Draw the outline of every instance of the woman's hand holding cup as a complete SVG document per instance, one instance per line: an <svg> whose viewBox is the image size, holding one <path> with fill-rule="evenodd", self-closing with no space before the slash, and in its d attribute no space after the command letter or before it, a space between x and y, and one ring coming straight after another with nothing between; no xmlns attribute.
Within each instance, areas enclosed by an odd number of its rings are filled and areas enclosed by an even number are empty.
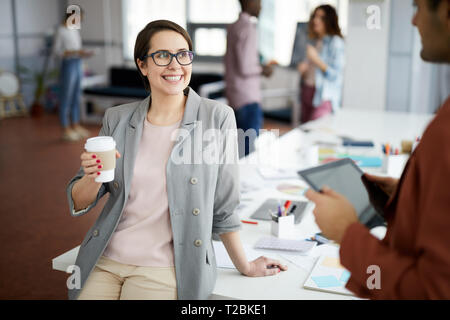
<svg viewBox="0 0 450 320"><path fill-rule="evenodd" d="M85 175L85 177L92 179L94 179L100 175L100 171L103 167L101 160L95 153L91 152L83 152L81 155L81 165L83 168ZM115 151L115 155L116 159L120 158L121 154L116 150Z"/></svg>

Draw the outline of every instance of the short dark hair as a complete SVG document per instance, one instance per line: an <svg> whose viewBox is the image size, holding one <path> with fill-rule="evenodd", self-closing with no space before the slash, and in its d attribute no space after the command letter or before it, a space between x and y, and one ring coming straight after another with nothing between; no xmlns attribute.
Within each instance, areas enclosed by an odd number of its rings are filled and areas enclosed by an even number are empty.
<svg viewBox="0 0 450 320"><path fill-rule="evenodd" d="M140 31L136 39L134 51L134 61L138 69L138 71L144 83L144 86L146 90L150 91L150 85L147 77L143 76L140 71L137 59L143 60L143 57L147 54L150 47L150 42L153 36L157 33L161 31L169 30L174 31L182 35L186 40L191 51L193 47L192 41L189 35L185 29L179 25L171 21L167 20L156 20L147 24L144 29Z"/></svg>
<svg viewBox="0 0 450 320"><path fill-rule="evenodd" d="M309 21L308 30L309 36L311 39L315 39L319 38L313 29L313 19L315 15L318 10L323 10L325 14L324 22L326 30L327 35L336 35L343 38L339 24L338 20L338 16L335 8L330 5L321 5L316 8L312 13Z"/></svg>
<svg viewBox="0 0 450 320"><path fill-rule="evenodd" d="M431 11L436 11L436 10L441 2L443 0L427 0L428 5L429 9L433 10Z"/></svg>

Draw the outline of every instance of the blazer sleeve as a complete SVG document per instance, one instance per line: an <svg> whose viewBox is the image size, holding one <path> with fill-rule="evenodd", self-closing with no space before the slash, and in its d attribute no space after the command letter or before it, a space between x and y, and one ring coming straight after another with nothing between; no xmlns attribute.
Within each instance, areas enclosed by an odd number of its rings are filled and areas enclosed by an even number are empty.
<svg viewBox="0 0 450 320"><path fill-rule="evenodd" d="M75 183L84 176L84 171L82 166L77 173L69 182L66 187L66 192L69 205L70 214L75 217L83 215L90 211L97 204L98 200L104 196L108 192L106 183L103 183L100 188L96 198L93 203L92 203L87 207L76 212L74 208L74 203L72 197L72 189ZM107 118L108 110L107 109L103 118L102 126L98 135L101 136L108 136L110 131Z"/></svg>
<svg viewBox="0 0 450 320"><path fill-rule="evenodd" d="M418 215L415 219L418 230L409 230L414 236L410 238L414 243L415 252L405 252L395 248L373 237L365 227L358 223L351 225L345 233L340 250L341 262L352 274L347 286L350 290L357 292L359 296L374 299L448 299L450 295L450 252L449 248L450 238L450 229L448 181L450 180L450 153L442 149L441 141L448 141L450 137L448 126L449 117L441 119L440 127L433 126L433 132L430 125L429 131L425 133L417 152L409 184L412 182L417 185L403 185L402 187L417 190L410 195L415 196ZM381 276L381 288L377 290L369 290L366 283L369 276L365 269L370 265L379 265ZM396 219L405 219L405 215L401 213L403 207L400 201L396 208Z"/></svg>
<svg viewBox="0 0 450 320"><path fill-rule="evenodd" d="M233 111L229 106L226 115L220 129L222 137L220 147L221 147L220 162L214 200L213 226L212 233L217 234L236 231L242 227L238 216L234 211L240 202L238 152L236 122Z"/></svg>

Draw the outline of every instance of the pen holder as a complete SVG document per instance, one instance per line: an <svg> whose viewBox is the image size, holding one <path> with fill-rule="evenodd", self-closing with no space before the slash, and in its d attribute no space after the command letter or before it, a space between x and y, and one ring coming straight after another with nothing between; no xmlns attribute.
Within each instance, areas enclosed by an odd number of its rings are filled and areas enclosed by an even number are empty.
<svg viewBox="0 0 450 320"><path fill-rule="evenodd" d="M279 238L290 238L293 236L294 226L294 214L289 215L277 217L273 217L271 223L271 234Z"/></svg>
<svg viewBox="0 0 450 320"><path fill-rule="evenodd" d="M383 167L382 165L383 172L390 176L395 177L400 177L402 173L409 156L404 154L400 154L402 155L384 155L383 162Z"/></svg>

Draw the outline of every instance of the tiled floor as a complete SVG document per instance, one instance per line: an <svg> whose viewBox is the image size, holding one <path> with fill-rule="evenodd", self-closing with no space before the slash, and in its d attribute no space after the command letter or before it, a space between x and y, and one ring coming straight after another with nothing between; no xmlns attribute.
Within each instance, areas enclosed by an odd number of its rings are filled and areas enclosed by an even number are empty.
<svg viewBox="0 0 450 320"><path fill-rule="evenodd" d="M79 157L83 149L84 141L69 143L60 141L60 128L57 116L53 114L47 114L40 118L11 118L0 120L0 251L2 255L0 266L0 299L66 299L67 294L66 283L68 274L52 270L52 259L79 244L90 227L94 222L104 204L106 197L88 214L81 217L74 218L69 214L65 189L67 183L80 167ZM288 125L266 119L264 128L268 129L277 128L282 134L291 129ZM97 134L100 126L87 126L93 136Z"/></svg>

